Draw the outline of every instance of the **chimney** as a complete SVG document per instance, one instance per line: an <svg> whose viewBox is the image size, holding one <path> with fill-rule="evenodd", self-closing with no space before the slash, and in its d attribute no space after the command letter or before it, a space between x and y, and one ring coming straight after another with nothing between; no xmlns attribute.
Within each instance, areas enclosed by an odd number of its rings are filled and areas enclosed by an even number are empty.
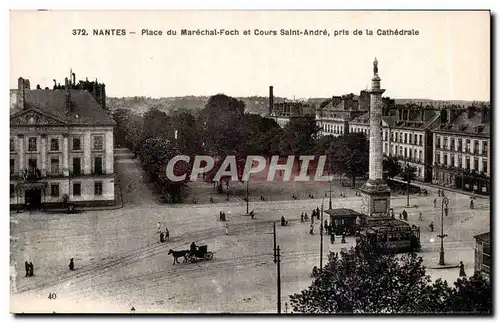
<svg viewBox="0 0 500 323"><path fill-rule="evenodd" d="M24 110L25 108L25 83L23 78L19 76L18 81L18 86L17 99L17 103L19 108Z"/></svg>
<svg viewBox="0 0 500 323"><path fill-rule="evenodd" d="M76 85L76 77L75 73L72 73L72 84L75 85Z"/></svg>
<svg viewBox="0 0 500 323"><path fill-rule="evenodd" d="M269 115L271 115L273 111L274 107L274 99L273 90L273 86L269 86Z"/></svg>
<svg viewBox="0 0 500 323"><path fill-rule="evenodd" d="M70 112L71 110L71 90L68 78L65 78L65 82L66 98L66 102L67 112Z"/></svg>

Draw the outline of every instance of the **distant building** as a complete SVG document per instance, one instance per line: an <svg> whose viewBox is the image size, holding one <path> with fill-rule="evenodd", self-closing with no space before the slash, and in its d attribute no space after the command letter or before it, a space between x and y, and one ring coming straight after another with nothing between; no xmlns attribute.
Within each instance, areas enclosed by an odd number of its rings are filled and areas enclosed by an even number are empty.
<svg viewBox="0 0 500 323"><path fill-rule="evenodd" d="M73 75L73 81L66 79L64 87L55 84L55 89L30 89L29 81L19 77L17 91L12 91L10 118L10 205L14 207L26 205L33 207L66 207L69 203L76 206L111 205L115 202L114 178L113 133L115 123L95 98L104 98L104 86L90 93L84 83L75 84Z"/></svg>
<svg viewBox="0 0 500 323"><path fill-rule="evenodd" d="M320 135L325 136L332 135L336 137L344 134L349 131L349 122L357 117L366 113L369 111L370 99L370 95L366 90L361 91L359 96L355 96L353 93L341 96L332 96L322 108L321 104L316 111L316 116L317 124L320 128Z"/></svg>
<svg viewBox="0 0 500 323"><path fill-rule="evenodd" d="M476 273L481 273L490 276L491 262L491 256L492 252L491 249L490 236L490 232L485 233L481 234L475 236L476 241L475 254L475 266L474 268Z"/></svg>
<svg viewBox="0 0 500 323"><path fill-rule="evenodd" d="M441 123L433 129L434 152L432 181L434 184L484 193L490 193L490 173L491 163L490 142L491 130L490 113L491 109L485 105L477 107L460 108L452 107L441 110Z"/></svg>
<svg viewBox="0 0 500 323"><path fill-rule="evenodd" d="M299 101L284 101L284 102L273 103L273 109L271 113L270 118L272 118L283 128L289 123L291 119L296 118L302 118L306 116L314 116L314 110L313 105L307 102Z"/></svg>

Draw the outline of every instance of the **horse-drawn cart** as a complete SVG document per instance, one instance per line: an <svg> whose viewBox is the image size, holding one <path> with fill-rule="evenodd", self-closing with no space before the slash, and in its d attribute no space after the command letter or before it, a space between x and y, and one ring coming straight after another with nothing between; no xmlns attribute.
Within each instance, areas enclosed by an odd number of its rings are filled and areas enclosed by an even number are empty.
<svg viewBox="0 0 500 323"><path fill-rule="evenodd" d="M213 257L213 253L209 251L207 245L198 246L196 252L192 253L191 252L186 255L186 259L191 262L193 263L200 259L202 259L211 260Z"/></svg>

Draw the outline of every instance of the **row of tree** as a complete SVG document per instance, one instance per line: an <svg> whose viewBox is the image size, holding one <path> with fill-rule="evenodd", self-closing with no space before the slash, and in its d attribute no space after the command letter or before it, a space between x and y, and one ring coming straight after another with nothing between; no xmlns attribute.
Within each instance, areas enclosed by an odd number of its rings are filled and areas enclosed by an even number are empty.
<svg viewBox="0 0 500 323"><path fill-rule="evenodd" d="M369 154L369 143L364 133L351 133L336 137L330 136L318 137L319 128L313 115L293 119L282 129L274 119L266 118L256 114L245 113L245 102L219 93L209 98L205 107L197 113L181 110L175 110L168 114L157 108L152 108L141 116L133 113L127 109L114 110L113 116L117 123L116 142L120 145L128 147L140 157L143 166L153 180L162 186L175 202L181 199L180 191L185 183L170 184L164 176L166 164L175 154L182 154L191 156L205 154L213 157L218 160L212 172L205 176L206 181L211 181L221 165L224 158L229 155L235 155L239 165L249 155L271 156L276 155L284 156L297 155L327 155L327 173L332 174L344 175L352 179L353 188L356 178L364 175L368 172ZM402 172L398 161L391 159L383 165L388 168L387 174L391 177ZM230 180L227 176L219 180L219 191L224 185L229 186Z"/></svg>
<svg viewBox="0 0 500 323"><path fill-rule="evenodd" d="M315 313L330 314L336 313L353 314L437 314L442 313L461 314L490 314L492 310L492 286L489 278L476 274L470 277L461 277L451 286L441 279L434 281L426 273L422 258L413 253L398 255L382 255L368 248L363 248L362 252L358 249L353 248L349 250L330 254L328 263L315 277L310 287L299 293L290 296L291 304L294 312L311 314Z"/></svg>

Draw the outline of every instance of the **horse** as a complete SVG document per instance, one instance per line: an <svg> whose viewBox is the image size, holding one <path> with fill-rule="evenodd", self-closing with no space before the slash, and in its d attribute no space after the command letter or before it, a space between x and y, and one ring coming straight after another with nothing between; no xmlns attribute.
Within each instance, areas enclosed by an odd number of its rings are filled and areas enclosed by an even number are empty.
<svg viewBox="0 0 500 323"><path fill-rule="evenodd" d="M175 263L179 263L178 258L183 257L184 257L184 259L183 263L186 263L187 261L186 254L189 253L189 250L175 251L171 249L170 249L168 253L169 256L171 253L174 259L173 265L174 264L175 266Z"/></svg>

